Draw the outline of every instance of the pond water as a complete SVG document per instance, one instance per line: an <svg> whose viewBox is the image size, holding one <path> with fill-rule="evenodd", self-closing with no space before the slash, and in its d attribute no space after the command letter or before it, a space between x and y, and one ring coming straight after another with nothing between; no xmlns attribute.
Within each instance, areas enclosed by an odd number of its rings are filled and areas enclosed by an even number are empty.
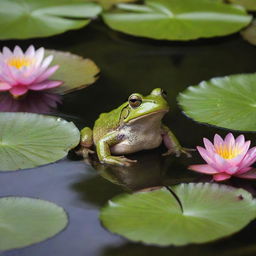
<svg viewBox="0 0 256 256"><path fill-rule="evenodd" d="M184 116L176 103L176 96L189 85L193 85L213 77L240 73L255 72L256 52L255 48L244 41L238 35L210 40L201 40L189 43L181 43L147 40L126 36L108 29L103 24L95 22L82 30L67 33L63 35L47 39L13 42L4 42L8 46L12 46L17 43L25 48L30 44L58 50L69 51L76 54L93 59L101 69L100 79L93 85L86 89L69 94L64 97L63 104L59 109L58 115L75 122L78 127L91 126L100 113L111 110L125 101L131 93L136 92L147 94L154 88L160 87L167 91L171 110L165 118L165 122L177 136L183 146L192 148L201 144L203 136L212 138L216 132L224 136L227 131L196 123ZM177 184L181 182L200 181L202 176L185 169L187 165L202 162L196 152L193 159L189 159L184 156L177 158L173 157L161 158L162 148L147 152L141 152L130 157L139 160L139 164L130 168L105 167L97 164L93 167L77 158L71 153L68 158L55 163L29 170L1 173L0 178L1 196L15 195L39 198L51 201L63 207L69 214L69 225L65 230L56 236L41 243L21 249L2 252L2 256L43 256L47 255L76 256L119 256L170 255L175 256L188 255L206 256L210 255L241 256L255 255L256 251L255 239L256 235L256 224L252 223L236 235L219 241L201 245L192 245L181 247L167 247L163 248L133 243L109 232L102 227L98 217L100 208L112 197L125 191L129 191L164 185ZM232 185L241 186L248 189L254 193L255 183L233 181ZM256 145L256 136L252 134L246 134L247 139L252 139L252 144Z"/></svg>

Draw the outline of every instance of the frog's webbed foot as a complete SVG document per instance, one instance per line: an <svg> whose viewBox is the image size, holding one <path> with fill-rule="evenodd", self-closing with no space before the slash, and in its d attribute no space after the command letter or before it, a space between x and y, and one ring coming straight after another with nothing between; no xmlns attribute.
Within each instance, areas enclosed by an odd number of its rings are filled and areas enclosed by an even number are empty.
<svg viewBox="0 0 256 256"><path fill-rule="evenodd" d="M109 156L105 157L105 158L101 160L101 163L114 165L125 166L130 166L138 161L136 160L132 160L127 158L123 156Z"/></svg>
<svg viewBox="0 0 256 256"><path fill-rule="evenodd" d="M173 154L177 155L176 156L176 157L180 157L182 155L180 154L184 154L189 158L193 157L192 156L190 152L189 154L189 151L196 151L195 149L191 149L187 148L179 147L180 148L170 149L165 153L161 155L166 156Z"/></svg>

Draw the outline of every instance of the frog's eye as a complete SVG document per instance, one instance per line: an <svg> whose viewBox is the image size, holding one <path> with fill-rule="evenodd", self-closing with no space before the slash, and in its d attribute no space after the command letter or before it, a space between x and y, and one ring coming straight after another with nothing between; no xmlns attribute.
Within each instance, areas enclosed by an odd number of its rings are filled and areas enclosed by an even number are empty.
<svg viewBox="0 0 256 256"><path fill-rule="evenodd" d="M142 98L140 96L136 95L131 95L128 100L130 105L132 108L136 108L140 106L142 102Z"/></svg>
<svg viewBox="0 0 256 256"><path fill-rule="evenodd" d="M167 92L163 90L161 90L161 93L164 98L167 98Z"/></svg>

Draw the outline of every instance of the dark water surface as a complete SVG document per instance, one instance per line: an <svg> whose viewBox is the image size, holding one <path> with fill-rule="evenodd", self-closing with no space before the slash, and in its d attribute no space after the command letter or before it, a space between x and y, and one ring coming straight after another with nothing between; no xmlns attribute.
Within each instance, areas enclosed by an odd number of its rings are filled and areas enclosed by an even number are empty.
<svg viewBox="0 0 256 256"><path fill-rule="evenodd" d="M13 42L1 42L0 46L5 46L11 47L17 43L25 48L31 43L37 46L72 52L93 59L101 69L100 79L93 85L86 89L65 96L64 103L60 108L60 116L67 117L75 122L78 127L92 126L94 121L100 113L110 110L124 102L131 93L136 92L147 94L154 88L161 87L168 92L168 99L172 110L165 118L165 122L178 137L182 145L192 148L202 143L202 137L212 137L217 132L224 136L227 131L198 124L183 116L176 102L176 96L189 85L196 84L205 79L238 73L255 72L256 60L256 49L242 40L238 35L212 40L202 40L190 43L182 43L160 42L129 37L113 32L96 22L82 30L47 39ZM141 152L131 157L139 160L139 164L130 168L117 168L98 166L94 168L80 160L74 158L71 154L68 158L55 163L33 169L14 172L0 173L0 196L7 196L11 195L33 197L49 200L65 208L69 215L69 225L63 232L44 242L21 249L3 252L2 256L141 256L147 255L170 256L185 256L189 255L202 256L247 256L256 254L256 226L254 222L234 236L211 243L200 245L193 245L181 247L168 247L162 248L133 243L107 231L102 227L98 218L100 208L112 197L125 191L137 190L149 187L201 180L201 176L185 169L188 164L203 163L195 152L193 159L169 157L164 159L160 156L162 148L148 152ZM235 185L246 187L254 193L254 183L238 183L238 181L233 181ZM252 144L256 146L256 135L247 133L246 138L252 139Z"/></svg>

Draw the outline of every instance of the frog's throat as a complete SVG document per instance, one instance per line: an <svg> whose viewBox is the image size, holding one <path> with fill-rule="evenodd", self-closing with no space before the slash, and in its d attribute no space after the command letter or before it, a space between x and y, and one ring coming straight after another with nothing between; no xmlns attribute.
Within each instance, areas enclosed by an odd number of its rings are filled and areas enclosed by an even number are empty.
<svg viewBox="0 0 256 256"><path fill-rule="evenodd" d="M163 109L152 112L141 116L130 120L127 122L126 123L126 124L130 124L137 121L141 119L145 119L144 118L160 114L162 114L162 118L165 114L165 113L169 112L169 108L165 108L167 109Z"/></svg>

